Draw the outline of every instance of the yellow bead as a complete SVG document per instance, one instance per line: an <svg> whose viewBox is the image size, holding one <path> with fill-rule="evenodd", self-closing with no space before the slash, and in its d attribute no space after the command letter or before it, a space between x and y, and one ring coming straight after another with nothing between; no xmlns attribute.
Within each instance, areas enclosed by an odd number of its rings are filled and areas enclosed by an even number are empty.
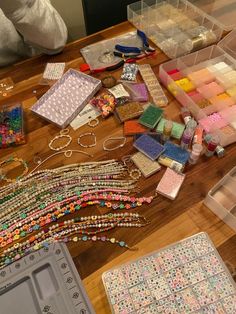
<svg viewBox="0 0 236 314"><path fill-rule="evenodd" d="M110 241L111 243L115 243L116 241L116 239L115 238L111 238Z"/></svg>
<svg viewBox="0 0 236 314"><path fill-rule="evenodd" d="M15 235L13 238L14 241L18 240L20 237L19 235Z"/></svg>
<svg viewBox="0 0 236 314"><path fill-rule="evenodd" d="M187 93L190 92L195 89L195 87L191 81L187 78L185 78L175 81L175 85L176 84Z"/></svg>

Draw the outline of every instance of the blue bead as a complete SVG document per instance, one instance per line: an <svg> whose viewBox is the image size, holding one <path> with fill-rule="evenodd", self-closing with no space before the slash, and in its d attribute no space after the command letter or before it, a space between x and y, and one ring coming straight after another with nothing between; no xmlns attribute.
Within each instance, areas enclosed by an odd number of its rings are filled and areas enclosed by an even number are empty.
<svg viewBox="0 0 236 314"><path fill-rule="evenodd" d="M105 206L105 202L103 201L101 201L100 204L101 207L104 207Z"/></svg>
<svg viewBox="0 0 236 314"><path fill-rule="evenodd" d="M83 236L82 239L83 241L87 241L88 237L87 236Z"/></svg>
<svg viewBox="0 0 236 314"><path fill-rule="evenodd" d="M119 244L122 248L123 247L125 246L125 242L124 241L120 241Z"/></svg>

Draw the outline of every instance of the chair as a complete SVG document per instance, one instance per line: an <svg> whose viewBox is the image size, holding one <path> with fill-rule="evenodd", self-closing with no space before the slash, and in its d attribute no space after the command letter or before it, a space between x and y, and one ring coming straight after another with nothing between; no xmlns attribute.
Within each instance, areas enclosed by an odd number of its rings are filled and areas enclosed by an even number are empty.
<svg viewBox="0 0 236 314"><path fill-rule="evenodd" d="M127 5L137 1L133 0L82 0L82 4L84 13L85 24L87 36L101 30L119 23L123 21L127 20Z"/></svg>

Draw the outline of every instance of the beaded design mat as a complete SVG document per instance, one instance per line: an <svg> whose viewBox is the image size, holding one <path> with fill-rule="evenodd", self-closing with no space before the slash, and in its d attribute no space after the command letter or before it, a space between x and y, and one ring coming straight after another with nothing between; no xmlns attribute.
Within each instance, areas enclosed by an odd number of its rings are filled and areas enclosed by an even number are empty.
<svg viewBox="0 0 236 314"><path fill-rule="evenodd" d="M130 313L147 314L165 313L171 314L186 313L229 313L231 314L236 313L236 285L210 239L206 233L199 233L137 260L106 272L103 275L103 281L111 308L113 313L119 313L126 314Z"/></svg>

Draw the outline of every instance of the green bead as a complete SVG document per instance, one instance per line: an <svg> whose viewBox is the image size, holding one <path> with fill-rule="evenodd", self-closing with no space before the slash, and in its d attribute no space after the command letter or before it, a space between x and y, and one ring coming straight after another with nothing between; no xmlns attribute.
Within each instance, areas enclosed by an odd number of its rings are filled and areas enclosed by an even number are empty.
<svg viewBox="0 0 236 314"><path fill-rule="evenodd" d="M19 216L23 219L27 217L26 213L23 213Z"/></svg>
<svg viewBox="0 0 236 314"><path fill-rule="evenodd" d="M80 205L76 205L75 208L77 210L78 210L82 207Z"/></svg>
<svg viewBox="0 0 236 314"><path fill-rule="evenodd" d="M41 208L39 209L44 209L46 207L44 203L43 203L42 204L41 203L39 207Z"/></svg>
<svg viewBox="0 0 236 314"><path fill-rule="evenodd" d="M26 236L26 232L24 231L23 230L20 234L21 237L25 237Z"/></svg>
<svg viewBox="0 0 236 314"><path fill-rule="evenodd" d="M4 230L8 229L8 224L3 224L2 226L2 230Z"/></svg>
<svg viewBox="0 0 236 314"><path fill-rule="evenodd" d="M125 205L124 204L120 204L119 208L120 206L120 209L124 209L125 207Z"/></svg>

